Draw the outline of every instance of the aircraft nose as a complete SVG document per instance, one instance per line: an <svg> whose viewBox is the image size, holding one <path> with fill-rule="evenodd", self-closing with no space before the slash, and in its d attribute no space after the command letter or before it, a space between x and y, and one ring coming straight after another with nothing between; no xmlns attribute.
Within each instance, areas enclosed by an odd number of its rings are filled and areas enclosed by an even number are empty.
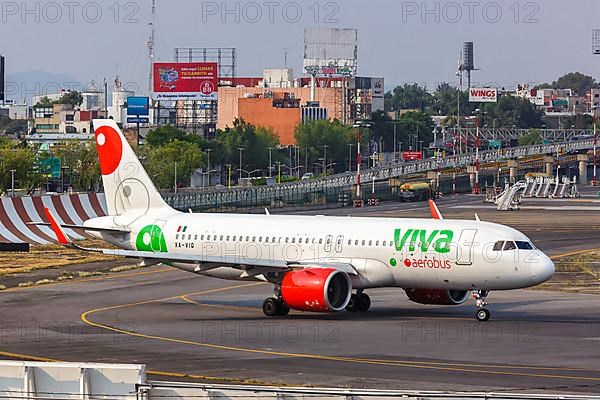
<svg viewBox="0 0 600 400"><path fill-rule="evenodd" d="M535 284L540 284L550 279L553 275L555 271L554 264L550 258L544 254L539 259L539 260L531 265L531 276Z"/></svg>

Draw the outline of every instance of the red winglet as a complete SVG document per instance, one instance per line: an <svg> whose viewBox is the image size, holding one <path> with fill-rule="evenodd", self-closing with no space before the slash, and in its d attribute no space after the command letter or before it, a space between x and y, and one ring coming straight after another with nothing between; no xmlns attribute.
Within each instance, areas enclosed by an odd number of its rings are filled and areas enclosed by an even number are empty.
<svg viewBox="0 0 600 400"><path fill-rule="evenodd" d="M63 245L67 245L71 243L62 229L55 218L52 214L49 208L45 207L44 210L47 218L50 224L51 228L56 236L58 242Z"/></svg>
<svg viewBox="0 0 600 400"><path fill-rule="evenodd" d="M429 199L429 205L432 216L434 219L443 220L443 217L440 212L437 206L433 200Z"/></svg>

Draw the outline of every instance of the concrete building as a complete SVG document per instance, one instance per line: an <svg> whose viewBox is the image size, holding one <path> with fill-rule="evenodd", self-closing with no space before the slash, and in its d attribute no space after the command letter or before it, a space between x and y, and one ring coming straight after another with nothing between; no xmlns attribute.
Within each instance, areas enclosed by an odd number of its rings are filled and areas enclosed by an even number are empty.
<svg viewBox="0 0 600 400"><path fill-rule="evenodd" d="M291 79L293 75L289 69L281 70L266 70L262 80L255 78L237 78L236 82L259 83L255 86L239 85L235 87L220 87L218 93L218 111L217 128L222 129L233 126L234 119L241 118L256 125L260 121L263 125L273 128L280 138L282 144L294 144L293 132L297 124L303 121L326 118L335 119L351 124L358 120L366 120L371 119L372 112L384 109L384 78L355 77L351 78L317 78L317 85L314 98L315 102L311 102L310 77L287 81L283 78ZM284 106L280 106L279 99L287 99Z"/></svg>
<svg viewBox="0 0 600 400"><path fill-rule="evenodd" d="M14 120L28 120L31 116L31 110L27 104L17 104L11 101L6 101L4 105L0 105L0 116L6 117L10 118Z"/></svg>
<svg viewBox="0 0 600 400"><path fill-rule="evenodd" d="M591 89L589 93L588 94L588 100L587 98L589 110L590 109L591 110L595 107L600 107L600 89Z"/></svg>
<svg viewBox="0 0 600 400"><path fill-rule="evenodd" d="M72 105L64 104L55 104L49 107L33 107L33 125L31 131L31 135L41 135L82 134L90 134L91 130L91 121L95 118L99 118L99 111L83 111L74 109Z"/></svg>

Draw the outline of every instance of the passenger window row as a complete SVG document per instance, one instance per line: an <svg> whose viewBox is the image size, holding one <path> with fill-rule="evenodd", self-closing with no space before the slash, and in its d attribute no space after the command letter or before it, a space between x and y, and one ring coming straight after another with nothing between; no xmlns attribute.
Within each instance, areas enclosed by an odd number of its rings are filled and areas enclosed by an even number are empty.
<svg viewBox="0 0 600 400"><path fill-rule="evenodd" d="M280 243L293 244L323 244L323 239L310 238L282 237L245 236L229 235L208 235L176 234L175 239L180 240L192 240L209 241L218 241L248 242L271 243L276 244ZM347 242L348 246L363 246L376 247L393 247L393 241L367 240L355 240L349 239ZM328 245L332 244L332 240L328 238L326 242ZM338 245L342 245L341 244L338 239Z"/></svg>

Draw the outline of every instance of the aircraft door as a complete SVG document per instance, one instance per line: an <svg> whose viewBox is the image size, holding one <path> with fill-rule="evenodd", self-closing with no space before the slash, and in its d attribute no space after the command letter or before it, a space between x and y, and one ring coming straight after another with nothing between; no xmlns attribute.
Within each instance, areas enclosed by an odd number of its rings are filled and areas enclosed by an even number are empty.
<svg viewBox="0 0 600 400"><path fill-rule="evenodd" d="M336 241L336 245L335 250L337 254L341 254L343 249L343 244L344 236L342 235L338 235Z"/></svg>
<svg viewBox="0 0 600 400"><path fill-rule="evenodd" d="M462 231L460 237L456 245L456 264L459 265L466 265L464 266L472 265L473 262L475 238L477 231L476 229L467 229Z"/></svg>

